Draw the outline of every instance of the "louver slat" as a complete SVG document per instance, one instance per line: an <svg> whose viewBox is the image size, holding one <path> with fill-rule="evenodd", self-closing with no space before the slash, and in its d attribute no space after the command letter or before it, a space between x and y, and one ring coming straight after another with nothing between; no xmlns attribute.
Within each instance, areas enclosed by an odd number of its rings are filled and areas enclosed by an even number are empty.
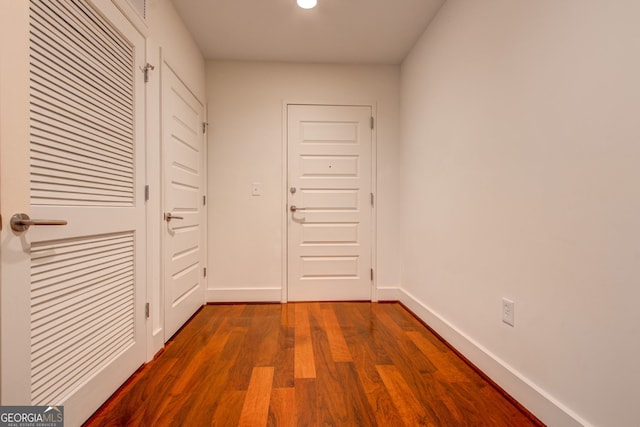
<svg viewBox="0 0 640 427"><path fill-rule="evenodd" d="M87 22L86 18L78 20L73 15L73 9L69 8L63 11L68 2L59 2L54 5L50 3L41 3L41 18L38 23L51 22L51 30L44 33L46 37L58 37L58 43L51 45L63 47L62 52L74 52L73 47L78 46L82 47L77 56L68 56L72 58L78 58L91 67L87 69L86 75L91 77L91 71L95 70L109 81L114 83L126 92L130 75L127 71L128 64L132 61L133 55L131 50L125 42L116 46L112 45L109 41L103 42L105 38L105 31L111 32L111 28L92 25L82 25Z"/></svg>
<svg viewBox="0 0 640 427"><path fill-rule="evenodd" d="M126 110L126 106L114 101L113 95L109 96L107 89L102 82L96 82L100 85L81 85L79 79L86 70L79 70L77 65L68 60L61 58L57 59L57 62L52 62L47 56L47 49L39 46L40 41L34 38L32 41L32 51L39 56L39 60L40 64L32 64L32 73L41 76L49 81L55 80L59 86L65 86L67 91L71 94L75 94L82 98L86 103L92 103L103 108L103 110L112 112L115 117L125 122L129 121L131 112ZM37 66L46 66L46 69L42 70ZM68 77L71 71L73 78Z"/></svg>
<svg viewBox="0 0 640 427"><path fill-rule="evenodd" d="M50 132L54 135L61 131L70 133L74 132L84 136L84 140L79 144L80 148L84 148L83 145L90 147L96 147L96 151L102 149L115 156L119 154L123 157L127 155L131 156L132 151L130 146L123 137L112 130L101 129L97 124L93 123L74 115L71 111L63 110L55 106L55 100L49 99L47 108L43 108L33 103L42 101L34 95L32 99L31 113L35 128L40 125L45 130L48 124Z"/></svg>
<svg viewBox="0 0 640 427"><path fill-rule="evenodd" d="M85 379L84 375L95 373L111 354L123 351L132 343L134 332L133 316L134 302L134 236L132 232L114 236L100 236L69 241L40 243L32 245L32 301L31 305L32 331L32 398L34 404L56 401Z"/></svg>
<svg viewBox="0 0 640 427"><path fill-rule="evenodd" d="M60 69L62 75L70 75L70 81L74 80L84 86L84 90L89 90L100 95L105 99L115 99L120 102L126 103L128 90L126 86L123 87L122 82L100 63L96 63L95 59L86 52L82 51L77 52L73 49L76 47L62 38L55 32L50 24L33 23L31 30L31 37L33 57L44 60L53 60L53 64L59 64L59 68L48 63L49 67ZM119 107L126 111L126 104Z"/></svg>
<svg viewBox="0 0 640 427"><path fill-rule="evenodd" d="M87 135L79 133L68 132L63 129L57 128L57 135L47 131L51 125L33 122L32 123L31 131L32 157L35 150L39 150L53 156L65 158L73 158L79 162L86 165L95 170L96 162L104 162L105 165L98 165L100 170L109 166L105 172L108 174L114 173L114 169L120 171L122 176L130 176L131 172L131 158L109 149L105 143L99 144L89 140Z"/></svg>
<svg viewBox="0 0 640 427"><path fill-rule="evenodd" d="M64 206L98 206L113 207L134 205L133 159L134 155L133 100L133 48L82 0L67 0L57 2L31 1L31 120L32 124L31 199L33 205Z"/></svg>

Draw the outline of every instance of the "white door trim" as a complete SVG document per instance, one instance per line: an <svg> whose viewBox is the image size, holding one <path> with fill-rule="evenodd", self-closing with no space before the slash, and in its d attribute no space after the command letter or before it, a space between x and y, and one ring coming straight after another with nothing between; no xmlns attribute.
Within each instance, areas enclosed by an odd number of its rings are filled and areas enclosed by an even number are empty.
<svg viewBox="0 0 640 427"><path fill-rule="evenodd" d="M149 316L147 320L147 348L146 361L150 362L164 346L163 319L163 304L161 280L162 259L161 248L161 194L162 190L161 175L161 149L160 140L161 136L160 97L161 72L160 68L161 60L161 49L153 39L146 38L146 61L156 68L149 73L149 80L146 84L146 110L147 150L146 154L147 166L146 184L150 187L146 204L147 250L147 297L146 301L149 305Z"/></svg>
<svg viewBox="0 0 640 427"><path fill-rule="evenodd" d="M374 274L371 283L371 302L378 302L377 287L377 204L377 131L378 127L377 106L375 101L353 102L334 102L307 100L283 100L282 105L282 151L281 192L280 204L281 208L282 246L282 259L281 270L282 280L281 299L283 303L288 301L288 218L289 214L287 193L288 189L288 106L293 105L326 106L359 106L371 108L371 112L374 122L372 133L371 160L371 190L374 196L374 203L372 208L371 225L371 264Z"/></svg>

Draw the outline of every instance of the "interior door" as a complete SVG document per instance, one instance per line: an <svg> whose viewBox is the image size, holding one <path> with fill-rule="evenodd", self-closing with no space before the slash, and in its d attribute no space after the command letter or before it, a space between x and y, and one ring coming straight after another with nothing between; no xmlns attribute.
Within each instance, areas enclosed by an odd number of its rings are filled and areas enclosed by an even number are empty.
<svg viewBox="0 0 640 427"><path fill-rule="evenodd" d="M67 225L47 226L33 225L27 229L3 230L2 271L2 404L65 405L65 425L78 425L89 416L145 361L144 304L145 300L144 167L144 104L141 68L144 58L144 40L110 1L69 0L65 1L31 0L29 4L28 32L17 32L13 37L29 36L28 103L28 157L17 156L15 160L29 162L16 167L29 173L14 176L13 185L27 191L30 201L26 211L34 219L67 221ZM8 58L3 55L2 59L19 61L23 57ZM13 246L11 253L4 251L7 246ZM5 211L3 228L8 225Z"/></svg>
<svg viewBox="0 0 640 427"><path fill-rule="evenodd" d="M205 133L204 120L204 108L165 61L162 72L163 89L162 93L163 125L164 215L164 254L165 342L204 304L204 272L203 263L205 235L203 226L204 140Z"/></svg>
<svg viewBox="0 0 640 427"><path fill-rule="evenodd" d="M371 198L372 114L370 106L287 105L288 145L288 301L311 300L371 300L371 254L372 214Z"/></svg>

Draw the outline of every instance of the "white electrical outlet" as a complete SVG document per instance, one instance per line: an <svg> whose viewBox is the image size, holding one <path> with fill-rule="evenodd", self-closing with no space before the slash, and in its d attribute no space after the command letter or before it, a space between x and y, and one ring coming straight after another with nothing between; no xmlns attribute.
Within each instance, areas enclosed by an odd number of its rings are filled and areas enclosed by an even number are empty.
<svg viewBox="0 0 640 427"><path fill-rule="evenodd" d="M514 305L515 305L514 301L510 300L506 298L502 298L502 321L510 326L514 326L515 318Z"/></svg>

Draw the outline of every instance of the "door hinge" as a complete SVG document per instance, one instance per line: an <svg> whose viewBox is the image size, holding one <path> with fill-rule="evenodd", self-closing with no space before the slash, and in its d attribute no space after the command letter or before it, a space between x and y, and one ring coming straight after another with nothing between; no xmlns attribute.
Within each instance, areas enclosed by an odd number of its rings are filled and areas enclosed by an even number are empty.
<svg viewBox="0 0 640 427"><path fill-rule="evenodd" d="M148 301L145 305L145 317L148 318L150 317L150 304Z"/></svg>
<svg viewBox="0 0 640 427"><path fill-rule="evenodd" d="M150 197L150 189L149 185L145 185L144 193L145 201L149 201Z"/></svg>
<svg viewBox="0 0 640 427"><path fill-rule="evenodd" d="M370 118L370 127L373 131L374 127L374 118L372 115Z"/></svg>
<svg viewBox="0 0 640 427"><path fill-rule="evenodd" d="M374 194L372 193L370 193L370 203L373 208L374 205Z"/></svg>
<svg viewBox="0 0 640 427"><path fill-rule="evenodd" d="M144 78L144 82L147 83L149 82L149 72L150 70L154 70L155 67L149 63L145 64L144 67L140 67L140 68L143 72Z"/></svg>
<svg viewBox="0 0 640 427"><path fill-rule="evenodd" d="M207 196L203 195L203 206L206 206L206 197Z"/></svg>
<svg viewBox="0 0 640 427"><path fill-rule="evenodd" d="M208 123L207 122L203 122L202 125L202 133L205 134L207 130L208 126Z"/></svg>
<svg viewBox="0 0 640 427"><path fill-rule="evenodd" d="M370 276L372 282L374 279L374 271L372 267L370 270Z"/></svg>
<svg viewBox="0 0 640 427"><path fill-rule="evenodd" d="M205 266L203 269L203 277L206 277L207 275L207 269Z"/></svg>

